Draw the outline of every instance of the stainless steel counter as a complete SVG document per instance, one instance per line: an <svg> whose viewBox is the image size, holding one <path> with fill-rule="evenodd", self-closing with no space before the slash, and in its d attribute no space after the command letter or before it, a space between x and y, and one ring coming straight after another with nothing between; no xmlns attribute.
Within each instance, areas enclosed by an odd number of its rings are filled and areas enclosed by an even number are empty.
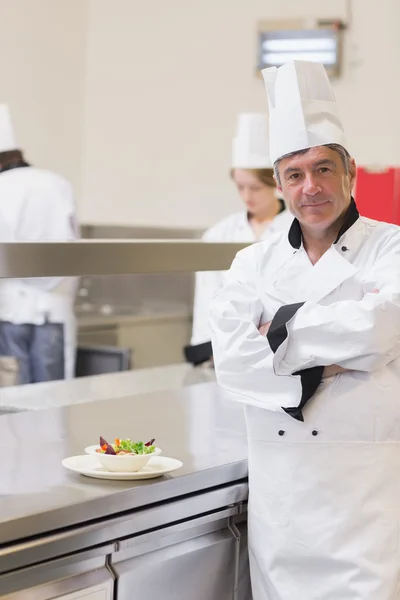
<svg viewBox="0 0 400 600"><path fill-rule="evenodd" d="M137 394L141 384L129 374L89 378L82 382L41 384L0 391L0 412L7 412L7 406L28 411L0 417L0 594L9 600L29 599L42 600L73 598L77 600L129 600L133 597L204 600L249 600L251 596L248 565L246 523L247 475L246 444L242 407L227 400L213 382L165 391L165 381L153 372L150 381L154 390L160 385L164 390L146 394ZM51 244L2 244L0 266L1 277L27 277L189 272L228 269L236 252L248 244L212 244L187 240L156 242L129 241L111 242L98 241ZM155 437L164 454L181 459L184 465L182 469L160 479L134 483L94 480L66 471L60 463L64 457L83 453L86 445L96 443L100 434L110 439L117 436L141 439ZM186 366L180 376L196 379L207 372ZM42 410L28 410L34 408L44 408L43 394L47 404L75 404Z"/></svg>
<svg viewBox="0 0 400 600"><path fill-rule="evenodd" d="M78 378L67 381L58 381L19 386L0 388L0 417L3 411L16 410L37 410L67 406L124 397L130 397L146 393L168 390L178 390L190 385L215 381L215 375L214 370L204 366L194 368L185 362L180 364L163 366L95 376Z"/></svg>
<svg viewBox="0 0 400 600"><path fill-rule="evenodd" d="M215 383L204 383L179 390L158 392L49 410L24 412L0 417L0 544L5 544L75 526L86 525L130 511L243 480L247 477L246 442L242 406L226 399ZM83 453L85 446L97 442L99 435L112 439L118 436L142 439L155 437L163 454L183 460L183 469L161 479L145 482L119 482L94 480L68 472L60 464L64 457Z"/></svg>

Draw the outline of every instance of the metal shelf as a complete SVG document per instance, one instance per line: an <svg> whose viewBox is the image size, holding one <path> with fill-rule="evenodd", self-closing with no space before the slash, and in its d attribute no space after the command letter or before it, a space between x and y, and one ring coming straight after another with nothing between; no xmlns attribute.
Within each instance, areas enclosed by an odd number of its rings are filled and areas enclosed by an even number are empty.
<svg viewBox="0 0 400 600"><path fill-rule="evenodd" d="M80 240L75 242L13 243L0 244L0 278L48 277L94 275L115 275L126 274L207 271L228 269L236 253L250 244L246 243L211 243L193 240Z"/></svg>

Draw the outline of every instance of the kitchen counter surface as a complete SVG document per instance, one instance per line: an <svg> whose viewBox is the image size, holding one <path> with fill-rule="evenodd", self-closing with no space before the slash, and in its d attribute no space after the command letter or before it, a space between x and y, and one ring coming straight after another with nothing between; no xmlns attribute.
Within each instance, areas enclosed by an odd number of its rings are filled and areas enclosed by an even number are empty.
<svg viewBox="0 0 400 600"><path fill-rule="evenodd" d="M200 367L194 368L185 362L181 364L170 365L95 376L78 378L68 381L59 381L12 387L0 388L0 410L12 408L23 410L35 410L79 404L100 400L125 397L150 392L180 389L187 386L198 383L215 381L214 370L207 367Z"/></svg>
<svg viewBox="0 0 400 600"><path fill-rule="evenodd" d="M214 382L209 382L173 390L129 396L47 410L30 411L2 416L0 420L0 552L2 544L8 545L17 541L85 524L181 497L245 480L247 476L246 439L242 405L230 401ZM100 435L111 440L117 437L129 437L143 440L154 437L163 454L183 461L183 468L163 478L148 481L126 482L95 480L67 471L61 464L62 458L83 453L86 446L97 442Z"/></svg>

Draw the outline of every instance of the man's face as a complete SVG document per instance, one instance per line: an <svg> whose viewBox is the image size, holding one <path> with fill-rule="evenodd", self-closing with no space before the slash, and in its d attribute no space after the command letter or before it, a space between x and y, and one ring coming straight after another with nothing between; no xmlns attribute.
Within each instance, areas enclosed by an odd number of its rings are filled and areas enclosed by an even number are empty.
<svg viewBox="0 0 400 600"><path fill-rule="evenodd" d="M281 186L277 188L282 192L288 208L301 224L309 229L320 230L328 229L347 209L351 200L351 193L354 182L356 169L355 162L351 158L349 173L347 173L340 154L334 150L324 146L319 146L310 149L305 153L282 159L279 165L279 172L281 180Z"/></svg>

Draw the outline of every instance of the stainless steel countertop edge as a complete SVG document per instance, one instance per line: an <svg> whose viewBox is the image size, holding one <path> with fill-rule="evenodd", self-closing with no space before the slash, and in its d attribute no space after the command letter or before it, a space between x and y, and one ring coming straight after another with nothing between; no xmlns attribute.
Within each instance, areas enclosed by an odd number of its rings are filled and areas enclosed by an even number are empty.
<svg viewBox="0 0 400 600"><path fill-rule="evenodd" d="M29 516L0 523L0 546L18 542L24 539L36 536L52 534L58 530L90 523L100 519L107 518L111 519L127 512L145 508L149 508L157 504L174 500L196 493L205 493L209 490L240 482L247 481L247 459L244 459L202 471L181 476L171 476L156 483L149 483L113 494L112 499L112 512L110 512L110 497L104 497L58 509L34 516ZM151 486L152 501L148 503L149 493L148 486ZM82 476L71 474L74 479Z"/></svg>

